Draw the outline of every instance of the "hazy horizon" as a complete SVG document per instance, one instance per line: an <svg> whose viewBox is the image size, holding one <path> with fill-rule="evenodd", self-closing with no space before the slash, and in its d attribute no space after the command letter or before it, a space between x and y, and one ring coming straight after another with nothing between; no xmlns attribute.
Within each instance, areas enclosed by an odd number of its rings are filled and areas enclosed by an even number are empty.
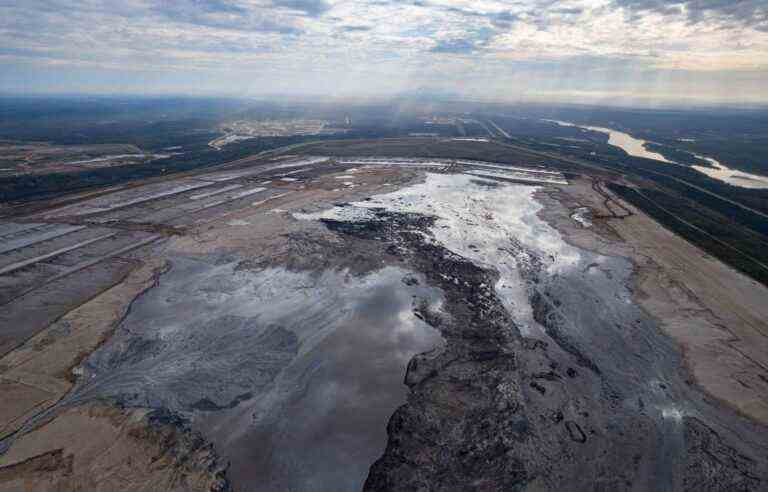
<svg viewBox="0 0 768 492"><path fill-rule="evenodd" d="M0 0L0 92L11 94L197 95L201 96L272 97L384 98L424 90L473 100L507 102L545 102L642 106L726 104L751 105L768 103L768 7L763 0L726 1L690 0L672 3L659 0L529 0L512 2L426 1L401 2L392 0L341 1L321 0L129 0L116 5L104 0L30 0L23 2Z"/></svg>

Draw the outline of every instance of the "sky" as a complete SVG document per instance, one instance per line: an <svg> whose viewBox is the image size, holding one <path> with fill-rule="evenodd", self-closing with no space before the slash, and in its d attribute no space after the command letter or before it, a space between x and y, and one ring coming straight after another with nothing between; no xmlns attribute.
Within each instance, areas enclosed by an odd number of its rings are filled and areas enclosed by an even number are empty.
<svg viewBox="0 0 768 492"><path fill-rule="evenodd" d="M381 97L418 91L452 94L467 98L498 101L545 100L580 102L664 101L697 103L724 102L751 104L768 102L768 0L567 0L470 1L458 0L55 0L0 0L0 92L25 93L171 94L247 96Z"/></svg>

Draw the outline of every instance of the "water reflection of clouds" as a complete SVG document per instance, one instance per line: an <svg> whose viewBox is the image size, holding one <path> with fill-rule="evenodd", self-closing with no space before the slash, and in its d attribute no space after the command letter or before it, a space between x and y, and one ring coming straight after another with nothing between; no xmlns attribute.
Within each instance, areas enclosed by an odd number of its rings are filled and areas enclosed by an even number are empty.
<svg viewBox="0 0 768 492"><path fill-rule="evenodd" d="M333 490L359 490L372 462L382 454L386 441L385 426L393 411L405 401L407 389L403 383L407 362L417 353L429 350L442 342L439 334L411 312L416 299L437 303L442 298L439 291L426 285L422 277L413 285L404 284L403 277L416 278L413 272L391 267L359 277L340 270L312 274L275 268L258 271L237 269L237 260L215 262L204 258L177 257L160 283L134 303L119 333L88 360L89 376L70 398L81 401L103 397L117 397L139 406L162 406L189 415L232 463L231 475L247 488L267 476L263 490L323 490L318 484L333 485Z"/></svg>
<svg viewBox="0 0 768 492"><path fill-rule="evenodd" d="M360 488L370 465L383 451L386 441L386 422L394 410L405 401L406 391L403 381L407 362L417 353L429 350L441 343L440 335L412 313L414 297L436 301L440 298L439 291L424 285L423 279L418 285L405 285L401 279L410 273L396 268L386 268L364 277L340 275L329 282L330 277L321 275L321 282L308 291L307 300L330 291L336 292L333 308L324 312L323 316L310 316L317 326L328 326L322 339L306 337L313 347L302 349L296 359L282 371L267 394L258 395L231 412L209 417L206 425L231 449L232 473L243 480L259 477L265 490L356 490ZM302 310L301 305L293 307L296 313ZM312 301L302 307L311 310Z"/></svg>

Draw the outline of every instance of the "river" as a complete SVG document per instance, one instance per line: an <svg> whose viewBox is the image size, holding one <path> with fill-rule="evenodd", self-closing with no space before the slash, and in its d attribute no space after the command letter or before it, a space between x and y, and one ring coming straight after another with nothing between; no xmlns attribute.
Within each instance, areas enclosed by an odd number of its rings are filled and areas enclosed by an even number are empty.
<svg viewBox="0 0 768 492"><path fill-rule="evenodd" d="M729 168L713 158L692 154L697 158L708 162L713 167L703 166L690 166L694 169L714 179L739 187L753 189L768 189L768 177L744 172ZM619 131L609 128L590 126L584 126L557 120L543 120L563 126L575 127L607 134L609 138L608 143L623 150L628 154L632 156L656 160L672 164L678 164L667 159L663 155L647 150L645 146L648 142Z"/></svg>

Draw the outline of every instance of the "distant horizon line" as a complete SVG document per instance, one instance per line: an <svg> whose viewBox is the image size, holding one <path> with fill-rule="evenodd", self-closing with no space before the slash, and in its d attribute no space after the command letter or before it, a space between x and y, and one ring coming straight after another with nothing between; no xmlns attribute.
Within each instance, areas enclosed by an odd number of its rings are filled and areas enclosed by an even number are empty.
<svg viewBox="0 0 768 492"><path fill-rule="evenodd" d="M415 90L389 94L363 95L303 94L282 93L266 94L235 95L229 93L203 92L198 93L173 91L163 92L72 92L16 91L0 90L0 98L34 99L77 98L118 98L151 99L174 98L199 99L240 100L284 102L325 103L344 101L355 103L400 100L416 100L423 99L427 102L488 104L493 105L518 105L598 107L636 109L694 109L723 108L759 110L768 109L768 100L747 102L726 100L680 99L635 96L631 97L621 96L626 100L616 100L616 95L578 101L579 98L565 96L558 98L533 97L512 99L484 98L452 94L437 90L433 92ZM615 99L611 102L604 99ZM653 102L648 104L641 101Z"/></svg>

